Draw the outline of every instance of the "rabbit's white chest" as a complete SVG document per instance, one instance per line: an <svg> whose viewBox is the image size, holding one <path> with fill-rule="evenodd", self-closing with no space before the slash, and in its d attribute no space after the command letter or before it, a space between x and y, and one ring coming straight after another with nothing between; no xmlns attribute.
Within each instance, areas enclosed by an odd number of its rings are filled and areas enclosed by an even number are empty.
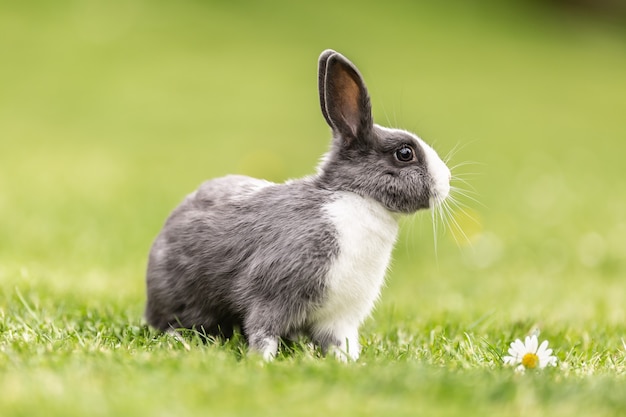
<svg viewBox="0 0 626 417"><path fill-rule="evenodd" d="M327 323L342 323L347 326L358 326L369 314L380 292L398 230L398 224L396 218L380 204L373 200L361 197L353 193L345 192L340 198L325 206L325 210L337 231L338 236L339 251L330 268L327 277L327 291L322 305L314 315L314 320L320 324Z"/></svg>

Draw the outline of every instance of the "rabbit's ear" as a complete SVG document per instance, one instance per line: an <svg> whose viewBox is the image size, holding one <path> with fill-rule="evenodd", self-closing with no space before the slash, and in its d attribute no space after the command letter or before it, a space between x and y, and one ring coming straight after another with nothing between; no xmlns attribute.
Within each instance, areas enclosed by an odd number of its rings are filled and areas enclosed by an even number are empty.
<svg viewBox="0 0 626 417"><path fill-rule="evenodd" d="M326 49L328 50L323 51L319 58L318 63L318 87L320 103L322 113L328 124L332 127L332 123L328 115L326 107L326 70L327 62L331 55L336 54L336 52L330 49Z"/></svg>
<svg viewBox="0 0 626 417"><path fill-rule="evenodd" d="M329 124L335 132L339 134L349 143L358 138L365 138L373 125L370 100L363 79L354 65L339 53L330 53L325 61L324 97L322 109Z"/></svg>

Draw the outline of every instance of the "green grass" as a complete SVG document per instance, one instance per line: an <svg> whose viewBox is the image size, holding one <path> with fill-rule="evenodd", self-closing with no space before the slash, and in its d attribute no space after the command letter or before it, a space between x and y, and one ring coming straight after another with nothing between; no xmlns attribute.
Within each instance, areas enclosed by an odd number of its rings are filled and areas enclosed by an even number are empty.
<svg viewBox="0 0 626 417"><path fill-rule="evenodd" d="M0 5L0 345L0 416L147 415L429 415L615 416L626 410L626 273L626 121L626 52L623 29L591 17L509 3L419 5L412 2L307 5L185 1L121 2L5 2ZM363 355L357 364L341 364L308 348L306 343L284 346L276 361L267 365L247 356L242 338L205 344L191 333L188 350L174 339L148 329L142 321L145 261L150 244L170 210L205 178L237 172L278 181L309 174L328 145L329 133L317 106L316 55L329 46L344 53L360 67L371 91L376 121L413 130L444 154L457 149L451 165L472 161L456 170L475 190L476 201L461 199L470 208L453 213L468 239L453 227L439 232L436 246L429 212L404 220L387 283L375 312L362 328ZM539 327L560 362L555 369L519 374L501 364L510 342Z"/></svg>

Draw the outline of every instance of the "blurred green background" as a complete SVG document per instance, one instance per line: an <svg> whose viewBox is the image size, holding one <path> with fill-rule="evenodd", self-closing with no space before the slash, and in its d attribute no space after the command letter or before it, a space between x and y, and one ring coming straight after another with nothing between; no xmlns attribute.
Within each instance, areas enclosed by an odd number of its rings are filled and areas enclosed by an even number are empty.
<svg viewBox="0 0 626 417"><path fill-rule="evenodd" d="M413 130L443 155L455 150L451 165L464 164L454 171L470 183L456 182L457 187L473 190L476 201L459 196L469 208L454 215L468 239L453 229L440 233L436 249L429 212L404 221L387 286L366 334L405 318L486 320L490 317L541 322L545 328L588 328L592 333L594 324L620 325L626 318L626 43L623 6L618 2L461 2L383 2L121 1L61 1L1 2L0 8L0 281L6 298L17 289L62 303L77 299L87 309L121 305L131 323L140 323L144 300L144 269L150 244L171 209L204 179L234 172L279 181L311 174L331 136L317 106L316 57L325 47L341 51L360 68L368 85L377 123Z"/></svg>

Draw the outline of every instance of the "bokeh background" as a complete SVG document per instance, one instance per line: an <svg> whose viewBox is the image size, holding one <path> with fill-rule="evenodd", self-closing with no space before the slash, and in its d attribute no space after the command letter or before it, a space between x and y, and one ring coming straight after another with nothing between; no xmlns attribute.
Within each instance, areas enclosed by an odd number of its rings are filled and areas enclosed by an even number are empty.
<svg viewBox="0 0 626 417"><path fill-rule="evenodd" d="M453 213L465 236L453 227L438 233L436 247L431 215L424 212L404 221L386 288L373 319L366 324L366 337L396 320L505 320L538 321L544 330L587 327L592 335L595 322L616 325L626 320L626 43L622 2L570 1L317 2L189 1L59 1L1 2L0 7L0 283L7 301L17 288L35 302L40 297L89 309L124 308L129 323L140 324L144 300L144 269L150 244L171 209L204 179L234 172L278 181L310 174L328 146L330 133L320 113L316 88L316 60L322 49L333 48L347 55L362 71L371 93L376 122L414 131L444 155L454 150L451 164L466 183L455 182L477 201L458 195L466 207Z"/></svg>

